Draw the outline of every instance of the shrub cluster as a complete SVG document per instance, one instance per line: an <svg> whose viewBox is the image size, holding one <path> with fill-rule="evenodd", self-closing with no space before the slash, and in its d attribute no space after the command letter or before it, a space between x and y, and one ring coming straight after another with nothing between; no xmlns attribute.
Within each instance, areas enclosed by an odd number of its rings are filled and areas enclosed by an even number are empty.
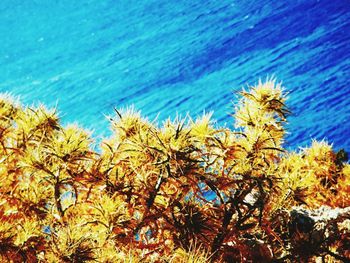
<svg viewBox="0 0 350 263"><path fill-rule="evenodd" d="M194 120L189 117L184 119L166 120L161 126L144 118L134 109L119 111L111 118L112 136L102 142L100 151L93 151L91 134L75 125L62 127L55 111L40 107L24 107L7 95L1 95L0 101L0 262L339 262L350 261L350 168L345 151L334 152L327 142L312 141L312 146L292 153L283 149L284 127L289 112L285 104L285 94L280 84L268 80L240 93L241 98L235 111L235 130L216 127L208 113Z"/></svg>

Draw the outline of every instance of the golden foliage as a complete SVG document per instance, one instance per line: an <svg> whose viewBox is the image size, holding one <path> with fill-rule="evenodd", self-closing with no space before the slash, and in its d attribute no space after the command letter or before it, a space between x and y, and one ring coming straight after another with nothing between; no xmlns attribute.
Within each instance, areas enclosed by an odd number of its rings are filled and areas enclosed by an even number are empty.
<svg viewBox="0 0 350 263"><path fill-rule="evenodd" d="M303 234L307 224L299 224L295 208L316 209L325 206L344 209L350 207L350 169L345 151L334 152L330 144L313 141L311 147L288 153L283 147L284 125L289 112L285 105L286 99L282 86L271 79L239 93L242 97L237 106L235 115L236 129L216 128L209 113L194 120L189 117L165 120L161 126L141 117L140 113L131 108L121 111L116 110L116 117L110 117L113 135L101 143L101 152L95 152L91 145L93 141L89 133L75 125L61 127L57 113L42 106L35 108L23 107L7 94L0 96L0 262L228 262L273 262L316 261L321 257L326 261L350 260L346 248L350 243L350 229L348 220L339 219L334 230L337 237L315 242L315 236L310 242Z"/></svg>

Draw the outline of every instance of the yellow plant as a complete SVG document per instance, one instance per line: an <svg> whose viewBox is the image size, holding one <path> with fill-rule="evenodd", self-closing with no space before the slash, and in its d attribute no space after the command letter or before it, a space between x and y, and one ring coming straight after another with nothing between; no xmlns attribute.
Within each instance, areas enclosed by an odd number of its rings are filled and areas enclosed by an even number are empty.
<svg viewBox="0 0 350 263"><path fill-rule="evenodd" d="M34 108L23 106L6 94L0 97L0 262L222 262L316 262L321 259L327 262L349 261L350 228L347 217L350 205L350 168L345 151L335 152L329 143L313 141L309 148L288 152L283 147L286 120L288 113L284 88L272 79L242 91L235 115L235 130L218 127L209 114L193 119L189 117L165 120L161 125L143 118L140 113L132 108L117 111L111 118L112 137L103 140L99 152L93 151L91 134L75 124L62 127L55 111L41 106ZM330 215L323 218L320 214Z"/></svg>

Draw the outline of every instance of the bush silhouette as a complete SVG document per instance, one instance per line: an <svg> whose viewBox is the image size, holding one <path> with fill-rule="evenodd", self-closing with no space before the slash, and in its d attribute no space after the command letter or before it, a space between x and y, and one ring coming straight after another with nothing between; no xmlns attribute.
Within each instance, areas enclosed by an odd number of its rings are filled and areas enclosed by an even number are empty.
<svg viewBox="0 0 350 263"><path fill-rule="evenodd" d="M90 134L74 124L63 128L55 111L41 106L36 108L24 107L6 94L0 96L0 262L315 262L319 260L326 262L350 262L350 168L345 151L334 152L327 142L313 141L311 146L298 152L289 152L283 149L284 125L289 112L285 104L286 96L281 86L272 79L240 92L241 98L235 111L235 130L216 128L209 113L194 120L190 118L167 120L160 126L144 118L132 108L120 111L111 120L113 135L103 141L99 152L93 151Z"/></svg>

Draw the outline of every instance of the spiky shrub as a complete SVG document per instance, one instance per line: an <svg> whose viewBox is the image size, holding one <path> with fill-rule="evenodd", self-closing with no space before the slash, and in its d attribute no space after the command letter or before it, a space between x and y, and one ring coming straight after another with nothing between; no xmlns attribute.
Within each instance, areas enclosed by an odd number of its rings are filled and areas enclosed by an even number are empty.
<svg viewBox="0 0 350 263"><path fill-rule="evenodd" d="M284 125L289 112L285 105L285 96L281 85L269 80L240 93L242 97L237 106L235 117L236 130L215 127L209 113L195 120L185 119L166 120L161 127L141 117L140 113L131 108L120 112L116 110L116 116L111 119L113 135L102 143L100 152L92 151L90 134L75 125L62 127L55 112L42 106L37 108L23 107L5 94L0 99L0 257L3 262L252 262L307 262L322 259L329 262L349 260L350 228L348 216L350 208L350 168L344 151L335 153L326 142L313 142L311 147L297 152L287 152L283 149ZM331 212L338 211L337 216L318 220L316 216L307 216L305 211L317 211L326 207Z"/></svg>

